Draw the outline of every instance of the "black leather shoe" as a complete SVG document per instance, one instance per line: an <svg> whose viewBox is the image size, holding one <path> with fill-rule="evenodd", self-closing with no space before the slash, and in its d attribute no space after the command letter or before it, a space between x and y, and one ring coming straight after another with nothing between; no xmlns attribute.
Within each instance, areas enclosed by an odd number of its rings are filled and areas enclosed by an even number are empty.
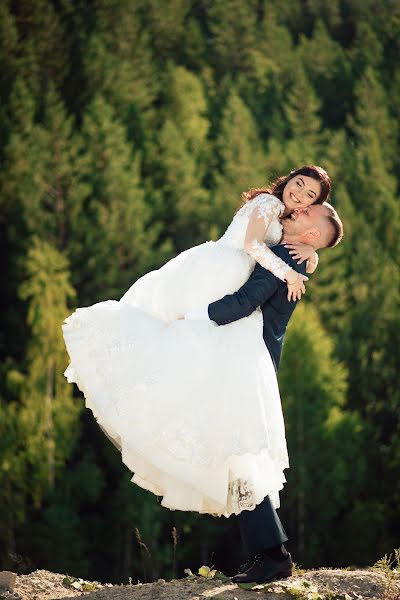
<svg viewBox="0 0 400 600"><path fill-rule="evenodd" d="M237 572L237 574L244 573L249 568L252 563L254 559L250 559L238 567Z"/></svg>
<svg viewBox="0 0 400 600"><path fill-rule="evenodd" d="M284 561L277 561L272 559L265 554L262 553L257 555L253 560L241 566L245 567L245 571L239 572L230 580L235 583L266 583L285 578L290 577L292 574L293 565L290 553Z"/></svg>

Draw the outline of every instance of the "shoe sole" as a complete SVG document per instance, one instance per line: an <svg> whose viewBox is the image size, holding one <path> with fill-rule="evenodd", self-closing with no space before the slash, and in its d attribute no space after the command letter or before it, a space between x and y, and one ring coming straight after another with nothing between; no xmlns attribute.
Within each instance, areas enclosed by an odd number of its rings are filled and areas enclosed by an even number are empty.
<svg viewBox="0 0 400 600"><path fill-rule="evenodd" d="M234 578L232 578L232 582L238 584L243 583L250 584L255 583L253 584L271 583L275 581L286 579L292 576L292 573L280 573L276 575L269 579L260 581L261 580L243 581L234 581Z"/></svg>

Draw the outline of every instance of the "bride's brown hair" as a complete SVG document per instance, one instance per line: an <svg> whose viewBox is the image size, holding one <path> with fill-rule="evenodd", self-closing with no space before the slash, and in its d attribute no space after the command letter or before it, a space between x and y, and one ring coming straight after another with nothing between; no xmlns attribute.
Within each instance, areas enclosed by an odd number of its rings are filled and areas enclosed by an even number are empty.
<svg viewBox="0 0 400 600"><path fill-rule="evenodd" d="M277 178L268 188L252 188L247 191L242 193L243 204L251 200L258 195L262 193L269 193L281 200L283 199L283 191L287 183L293 178L299 175L309 176L319 182L321 186L321 193L314 203L317 204L321 204L328 199L332 188L331 181L326 171L321 167L313 165L306 165L291 171L288 175Z"/></svg>

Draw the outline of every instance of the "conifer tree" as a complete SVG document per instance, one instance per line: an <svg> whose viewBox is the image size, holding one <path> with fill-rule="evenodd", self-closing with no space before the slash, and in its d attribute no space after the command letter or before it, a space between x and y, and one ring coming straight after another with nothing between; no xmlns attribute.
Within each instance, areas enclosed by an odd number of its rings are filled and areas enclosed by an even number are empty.
<svg viewBox="0 0 400 600"><path fill-rule="evenodd" d="M67 355L62 337L61 324L69 312L67 304L74 296L74 291L69 282L68 264L64 257L50 244L33 237L25 264L26 278L20 289L21 298L28 302L28 325L31 331L31 336L27 352L27 372L22 391L20 421L22 427L25 451L25 459L30 468L30 478L29 493L36 508L40 505L46 491L54 487L56 476L71 453L79 431L78 419L81 408L80 404L73 400L72 389L64 377L63 372L67 363Z"/></svg>
<svg viewBox="0 0 400 600"><path fill-rule="evenodd" d="M17 554L16 528L27 519L27 496L29 492L29 474L23 447L23 438L24 432L20 422L20 413L17 400L10 401L10 398L0 397L0 455L1 459L0 478L0 485L2 492L0 496L0 562L5 568L12 565L12 557ZM2 373L8 384L8 396L10 396L10 388L20 387L22 376L15 369L12 373L8 364L8 371L6 366L2 364ZM12 386L12 379L19 381L17 385Z"/></svg>
<svg viewBox="0 0 400 600"><path fill-rule="evenodd" d="M164 235L171 237L177 250L183 250L192 245L206 240L209 233L209 196L203 182L208 165L209 149L207 138L209 126L207 115L207 106L202 81L187 69L170 64L168 71L164 120L158 136L158 141L160 152L154 159L154 175L152 179L154 188L161 191L163 199L159 214L165 223Z"/></svg>
<svg viewBox="0 0 400 600"><path fill-rule="evenodd" d="M262 16L257 24L254 47L249 54L249 64L245 72L240 74L236 86L237 92L251 110L257 124L260 139L263 140L270 136L279 139L286 137L287 133L287 125L283 116L282 109L285 104L287 89L287 82L291 75L295 62L295 55L293 51L293 41L290 33L279 18L281 7L277 9L269 2L265 2L262 8Z"/></svg>
<svg viewBox="0 0 400 600"><path fill-rule="evenodd" d="M352 48L350 51L350 55L352 60L354 72L358 79L365 71L368 68L379 70L380 65L383 58L383 45L381 40L372 26L364 19L356 20L356 29L354 43Z"/></svg>
<svg viewBox="0 0 400 600"><path fill-rule="evenodd" d="M288 91L284 107L284 111L289 125L291 137L297 140L302 140L310 142L315 142L320 131L321 127L321 119L318 113L321 107L321 104L314 91L300 62L293 73L288 86Z"/></svg>
<svg viewBox="0 0 400 600"><path fill-rule="evenodd" d="M15 84L10 104L15 121L15 131L10 138L6 151L6 167L4 177L4 201L10 206L17 205L19 214L15 217L20 219L23 230L28 234L37 234L50 241L61 250L65 249L70 240L89 188L80 178L78 159L81 166L85 159L81 156L81 138L73 131L73 119L67 115L64 107L53 87L49 87L44 103L44 115L42 123L37 123L37 109L29 90L23 81L19 79ZM24 155L20 154L24 147Z"/></svg>
<svg viewBox="0 0 400 600"><path fill-rule="evenodd" d="M282 509L290 530L295 537L300 560L307 556L307 561L325 564L325 538L327 525L340 519L342 511L346 509L349 499L355 497L362 485L365 472L365 460L362 453L364 447L361 432L361 422L357 414L345 410L345 401L347 372L345 366L334 359L332 339L326 333L315 308L301 303L291 321L285 343L279 377L284 410L291 467L287 474L288 482Z"/></svg>
<svg viewBox="0 0 400 600"><path fill-rule="evenodd" d="M199 20L193 17L188 17L183 32L180 48L180 62L181 62L190 69L192 69L196 72L205 68L206 62L206 57L207 43L200 24Z"/></svg>
<svg viewBox="0 0 400 600"><path fill-rule="evenodd" d="M337 127L342 125L352 100L353 77L352 64L341 45L331 36L323 20L319 17L315 22L311 39L302 34L297 50L297 54L303 65L308 78L317 96L320 100L325 126Z"/></svg>
<svg viewBox="0 0 400 600"><path fill-rule="evenodd" d="M310 281L307 285L307 294L305 301L309 301L317 307L325 327L337 342L340 348L347 343L348 334L348 316L352 310L353 297L348 282L352 272L351 267L352 241L353 237L358 235L356 224L357 216L346 188L337 176L338 182L333 193L332 203L338 211L342 220L344 228L344 240L335 248L318 251L319 259L317 271L310 277ZM328 173L332 174L331 169L327 165ZM343 352L339 354L343 359Z"/></svg>
<svg viewBox="0 0 400 600"><path fill-rule="evenodd" d="M159 158L161 182L163 198L163 205L161 214L165 225L164 235L168 235L174 242L175 247L179 252L198 242L202 242L207 235L209 225L206 217L209 210L207 191L203 188L194 157L190 152L184 136L179 129L170 119L164 123L159 135L160 158Z"/></svg>
<svg viewBox="0 0 400 600"><path fill-rule="evenodd" d="M150 36L151 42L151 46L156 49L156 55L159 61L163 62L173 57L176 50L180 48L180 42L185 32L186 26L185 21L190 8L190 3L186 0L172 0L167 4L162 0L148 0L145 10L142 10L142 17L147 26Z"/></svg>
<svg viewBox="0 0 400 600"><path fill-rule="evenodd" d="M334 0L330 3L326 3L322 0L307 0L307 7L305 11L307 17L311 16L315 19L319 19L325 22L329 27L333 29L339 26L341 22L341 8L339 0Z"/></svg>
<svg viewBox="0 0 400 600"><path fill-rule="evenodd" d="M218 162L218 170L215 175L215 214L214 221L221 233L231 219L235 211L241 205L241 193L252 187L264 187L266 182L265 157L258 135L257 126L249 110L241 98L232 91L227 100L223 112L215 145Z"/></svg>
<svg viewBox="0 0 400 600"><path fill-rule="evenodd" d="M209 127L209 123L207 117L207 104L203 85L200 79L194 74L183 67L171 65L168 74L168 88L166 94L165 110L169 117L180 130L181 134L185 137L188 149L194 156L197 162L201 164L206 152L206 143Z"/></svg>
<svg viewBox="0 0 400 600"><path fill-rule="evenodd" d="M397 141L397 124L388 111L385 94L373 70L367 69L361 80L355 86L357 104L354 116L350 121L355 139L355 152L354 203L363 214L373 228L380 244L391 252L397 252L399 239L399 221L396 217L399 213L398 202L396 198L396 181L392 173L398 148ZM388 219L389 213L394 218ZM385 144L380 143L385 138Z"/></svg>
<svg viewBox="0 0 400 600"><path fill-rule="evenodd" d="M318 163L319 151L321 145L321 118L319 114L321 104L312 87L300 62L298 62L292 72L287 76L285 96L282 100L282 110L285 122L285 135L277 139L274 137L270 139L268 145L267 168L269 172L278 174L289 171L298 165L314 163Z"/></svg>
<svg viewBox="0 0 400 600"><path fill-rule="evenodd" d="M219 73L231 72L234 77L241 73L245 72L251 63L251 54L257 42L257 36L255 4L254 0L244 3L239 0L224 0L210 4L207 13L207 24L211 34L212 53L210 58Z"/></svg>
<svg viewBox="0 0 400 600"><path fill-rule="evenodd" d="M84 117L82 133L86 149L84 179L90 187L90 196L81 225L83 237L80 255L76 254L73 264L85 257L85 261L78 271L80 301L92 299L98 300L121 295L152 262L151 252L157 231L149 225L150 211L140 184L140 153L133 154L126 137L126 128L114 117L114 111L101 95L97 95L91 103Z"/></svg>
<svg viewBox="0 0 400 600"><path fill-rule="evenodd" d="M2 106L0 114L2 116L0 133L4 131L5 127L4 118L5 120L5 110L4 101L9 95L17 66L17 58L18 34L15 17L12 13L9 6L9 2L3 2L0 6L0 63L2 66L0 76L0 87L3 100ZM2 134L1 139L5 139Z"/></svg>
<svg viewBox="0 0 400 600"><path fill-rule="evenodd" d="M17 3L12 3L12 11L15 17L15 22L17 27L19 47L17 65L17 74L26 81L39 99L45 91L50 80L57 89L61 87L69 71L69 44L68 37L65 32L65 26L53 3L46 0L22 0Z"/></svg>
<svg viewBox="0 0 400 600"><path fill-rule="evenodd" d="M358 142L366 149L373 143L373 136L379 136L378 140L385 139L385 144L380 144L380 153L382 157L382 164L375 164L376 171L371 174L374 178L379 171L382 177L382 168L390 174L393 165L396 159L398 126L388 110L387 96L380 82L376 72L369 66L355 85L355 93L357 102L354 115L354 119L350 119L350 124ZM374 152L368 168L374 168L374 162L379 161ZM364 170L359 176L369 175ZM358 166L362 167L361 160Z"/></svg>
<svg viewBox="0 0 400 600"><path fill-rule="evenodd" d="M95 3L92 15L95 27L88 39L84 51L84 70L86 78L86 97L90 99L100 93L126 124L130 123L133 116L135 123L143 112L149 109L159 89L159 82L155 68L154 59L149 40L149 32L142 25L137 8L131 7L128 11L124 0L118 0L110 4L107 0L99 0Z"/></svg>

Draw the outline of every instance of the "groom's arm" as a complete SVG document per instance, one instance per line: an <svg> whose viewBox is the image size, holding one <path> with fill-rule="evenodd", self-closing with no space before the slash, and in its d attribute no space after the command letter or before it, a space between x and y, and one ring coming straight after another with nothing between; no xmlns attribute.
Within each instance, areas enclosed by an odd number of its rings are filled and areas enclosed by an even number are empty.
<svg viewBox="0 0 400 600"><path fill-rule="evenodd" d="M212 303L207 308L189 313L184 317L187 319L210 319L219 325L224 325L248 316L275 294L280 287L287 294L287 287L286 283L275 277L272 273L256 263L255 269L245 284L236 292L225 296L219 300ZM305 274L305 263L299 264L293 259L288 250L284 245L280 244L272 248L275 254L284 260L287 264L300 273Z"/></svg>
<svg viewBox="0 0 400 600"><path fill-rule="evenodd" d="M208 315L210 319L219 325L224 325L248 316L254 312L259 306L263 304L277 291L280 280L257 263L255 268L252 274L248 280L237 292L225 296L219 300L212 303L208 306Z"/></svg>

